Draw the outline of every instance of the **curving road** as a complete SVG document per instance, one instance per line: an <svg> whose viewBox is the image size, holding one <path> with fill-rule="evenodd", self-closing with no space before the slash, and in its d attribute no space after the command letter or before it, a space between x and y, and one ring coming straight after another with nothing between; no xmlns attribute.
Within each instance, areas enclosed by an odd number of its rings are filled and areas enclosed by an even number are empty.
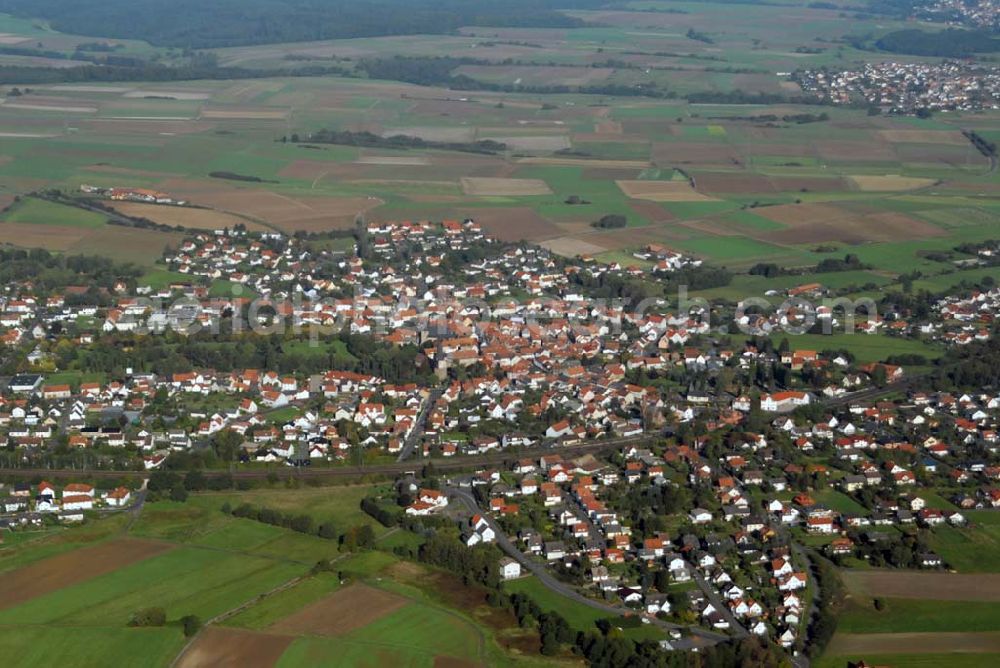
<svg viewBox="0 0 1000 668"><path fill-rule="evenodd" d="M487 513L480 508L473 494L465 489L454 487L446 487L447 495L462 503L472 514L481 514L496 534L496 543L504 552L517 561L549 589L565 597L587 606L617 617L624 615L627 611L615 606L584 596L573 587L559 580L542 564L529 558L510 541L506 534ZM690 649L712 645L729 640L729 636L694 626L685 626L668 622L655 618L649 618L651 623L667 631L674 630L686 630L691 634L671 643L676 649Z"/></svg>

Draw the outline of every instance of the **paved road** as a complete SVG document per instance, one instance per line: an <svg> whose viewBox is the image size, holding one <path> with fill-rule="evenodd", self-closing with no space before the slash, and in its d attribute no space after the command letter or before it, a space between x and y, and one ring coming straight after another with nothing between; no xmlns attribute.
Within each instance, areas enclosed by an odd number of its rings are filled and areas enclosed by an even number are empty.
<svg viewBox="0 0 1000 668"><path fill-rule="evenodd" d="M545 565L529 558L510 541L505 533L478 505L472 493L462 488L448 487L446 490L449 496L460 501L472 513L481 514L495 531L497 545L506 553L534 575L544 585L551 590L574 601L617 617L625 614L629 611L584 596L573 587L555 578ZM671 643L678 649L687 649L712 645L729 640L728 636L696 627L689 627L667 622L654 618L650 618L650 623L666 630L687 630L691 635Z"/></svg>
<svg viewBox="0 0 1000 668"><path fill-rule="evenodd" d="M402 462L410 458L424 433L426 427L426 423L429 413L443 393L442 389L437 388L430 391L427 397L421 405L421 409L417 417L413 428L405 440L397 462Z"/></svg>
<svg viewBox="0 0 1000 668"><path fill-rule="evenodd" d="M746 637L748 633L744 626L740 623L725 604L715 587L708 583L697 569L693 567L691 569L693 579L714 607L718 610L720 614L729 624L731 632L738 638Z"/></svg>
<svg viewBox="0 0 1000 668"><path fill-rule="evenodd" d="M796 542L790 541L793 553L801 560L808 564L809 576L812 581L811 598L807 615L806 631L805 646L809 645L808 631L813 617L817 612L820 595L819 582L817 575L817 570L811 550ZM801 652L792 659L795 668L810 668L811 661L805 652ZM822 558L818 556L814 558Z"/></svg>

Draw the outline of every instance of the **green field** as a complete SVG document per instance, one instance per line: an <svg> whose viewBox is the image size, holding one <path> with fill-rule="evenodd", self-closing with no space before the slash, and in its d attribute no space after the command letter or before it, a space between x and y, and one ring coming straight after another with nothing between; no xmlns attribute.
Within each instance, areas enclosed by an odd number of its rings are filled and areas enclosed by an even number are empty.
<svg viewBox="0 0 1000 668"><path fill-rule="evenodd" d="M960 528L945 526L936 527L931 533L931 547L953 568L961 572L1000 572L1000 515L987 511L970 511L963 513L968 521L968 526Z"/></svg>
<svg viewBox="0 0 1000 668"><path fill-rule="evenodd" d="M296 585L267 598L257 603L243 612L227 620L224 625L256 630L262 630L293 613L335 591L341 584L334 574L322 573L302 581Z"/></svg>
<svg viewBox="0 0 1000 668"><path fill-rule="evenodd" d="M221 552L193 547L180 547L165 553L133 564L116 571L31 600L0 612L0 624L77 624L99 626L124 626L134 611L151 606L162 606L173 619L192 613L203 619L209 619L304 572L303 564L277 562L271 559L244 555L226 550Z"/></svg>
<svg viewBox="0 0 1000 668"><path fill-rule="evenodd" d="M105 218L98 214L80 209L32 197L26 197L11 206L0 219L7 222L89 228L98 228L105 225Z"/></svg>
<svg viewBox="0 0 1000 668"><path fill-rule="evenodd" d="M303 513L312 517L318 523L330 521L342 531L356 525L367 524L373 526L377 533L385 530L359 508L362 498L373 494L379 487L374 485L357 484L353 485L326 487L305 487L293 490L279 489L260 489L243 492L202 493L192 497L186 505L209 511L216 511L227 501L232 507L245 503L288 512Z"/></svg>
<svg viewBox="0 0 1000 668"><path fill-rule="evenodd" d="M996 665L1000 660L1000 654L964 654L960 650L952 653L932 654L879 654L866 656L864 660L872 665L879 666L892 666L892 668L938 668L943 665L952 668L981 668L985 666ZM846 668L849 662L856 662L858 658L851 656L825 656L812 664L818 668Z"/></svg>
<svg viewBox="0 0 1000 668"><path fill-rule="evenodd" d="M544 610L557 612L564 617L573 628L584 631L592 629L597 621L608 618L608 614L596 609L568 599L547 588L533 576L529 576L505 584L505 589L509 592L517 592L527 595Z"/></svg>
<svg viewBox="0 0 1000 668"><path fill-rule="evenodd" d="M154 628L124 628L76 626L19 626L0 626L0 651L4 665L13 668L31 668L43 665L101 666L111 664L153 668L161 668L169 664L186 642L180 629L176 627Z"/></svg>
<svg viewBox="0 0 1000 668"><path fill-rule="evenodd" d="M850 334L841 333L839 334L823 335L805 334L801 335L781 334L774 337L778 343L782 338L788 338L792 349L813 350L817 351L846 349L851 351L859 362L863 363L883 360L892 355L913 354L922 355L929 359L939 358L944 351L939 347L922 341L882 335L869 335L860 333Z"/></svg>
<svg viewBox="0 0 1000 668"><path fill-rule="evenodd" d="M1000 630L1000 620L995 613L996 604L987 602L898 599L883 599L884 610L876 610L870 599L852 601L839 619L838 630L845 633L975 632Z"/></svg>

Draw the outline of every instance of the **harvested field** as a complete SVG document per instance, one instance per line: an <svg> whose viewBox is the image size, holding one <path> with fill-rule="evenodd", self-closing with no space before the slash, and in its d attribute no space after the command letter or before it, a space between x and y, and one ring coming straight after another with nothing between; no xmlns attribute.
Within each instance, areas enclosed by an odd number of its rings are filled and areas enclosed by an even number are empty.
<svg viewBox="0 0 1000 668"><path fill-rule="evenodd" d="M295 160L287 165L278 172L278 176L283 178L307 180L311 181L330 173L335 169L345 167L342 163L312 160L306 160Z"/></svg>
<svg viewBox="0 0 1000 668"><path fill-rule="evenodd" d="M39 102L5 102L2 106L3 108L27 110L38 111L49 111L67 113L81 113L88 114L97 112L98 108L93 106L73 105L52 104Z"/></svg>
<svg viewBox="0 0 1000 668"><path fill-rule="evenodd" d="M608 250L605 248L574 237L559 237L557 238L540 242L539 245L550 250L554 253L566 257L574 257L578 255L594 255Z"/></svg>
<svg viewBox="0 0 1000 668"><path fill-rule="evenodd" d="M112 208L127 216L148 219L160 224L178 226L190 229L215 230L242 224L252 231L271 231L266 226L234 215L209 209L204 209L129 202L113 203Z"/></svg>
<svg viewBox="0 0 1000 668"><path fill-rule="evenodd" d="M209 183L170 178L161 185L165 190L185 199L194 204L267 222L289 233L299 230L312 232L336 229L347 229L353 226L355 217L360 213L373 209L382 203L380 199L367 197L291 196L265 190L212 187Z"/></svg>
<svg viewBox="0 0 1000 668"><path fill-rule="evenodd" d="M564 67L535 65L525 66L463 65L455 70L454 74L467 76L474 79L507 83L533 85L557 81L561 84L572 86L588 85L605 80L615 71L611 68L589 67Z"/></svg>
<svg viewBox="0 0 1000 668"><path fill-rule="evenodd" d="M774 156L787 158L791 159L796 158L808 158L816 156L816 151L812 144L808 143L797 144L787 143L769 143L762 145L752 145L753 155L762 156ZM793 159L788 162L795 162ZM750 134L753 134L752 129Z"/></svg>
<svg viewBox="0 0 1000 668"><path fill-rule="evenodd" d="M901 570L879 570L863 571L849 570L842 572L842 578L849 591L853 594L874 597L883 597L940 600L985 601L1000 601L1000 573L965 574L905 571Z"/></svg>
<svg viewBox="0 0 1000 668"><path fill-rule="evenodd" d="M788 229L748 235L760 240L780 244L802 244L837 241L852 245L870 242L895 241L901 238L917 239L943 236L945 232L940 228L929 223L898 212L878 212L870 207L842 207L830 204L790 204L756 208L753 213L786 226Z"/></svg>
<svg viewBox="0 0 1000 668"><path fill-rule="evenodd" d="M919 143L964 145L970 142L958 131L920 130L882 130L878 132L882 139L895 143Z"/></svg>
<svg viewBox="0 0 1000 668"><path fill-rule="evenodd" d="M15 223L5 222L0 224L0 244L9 244L27 248L37 247L55 251L65 251L71 248L88 234L92 232L92 229L74 226L40 225L28 223Z"/></svg>
<svg viewBox="0 0 1000 668"><path fill-rule="evenodd" d="M753 212L780 223L791 226L820 222L826 222L845 217L847 213L833 205L805 203L807 204L791 204L756 208Z"/></svg>
<svg viewBox="0 0 1000 668"><path fill-rule="evenodd" d="M843 179L832 177L808 177L786 176L772 176L768 178L776 191L781 192L793 191L798 192L806 191L811 192L835 192L849 189L848 183Z"/></svg>
<svg viewBox="0 0 1000 668"><path fill-rule="evenodd" d="M886 162L895 162L897 158L889 144L876 141L851 140L847 141L841 140L827 140L816 142L816 148L823 159L833 161Z"/></svg>
<svg viewBox="0 0 1000 668"><path fill-rule="evenodd" d="M274 624L267 630L275 632L301 635L306 634L340 636L365 626L399 609L408 603L407 598L362 584L354 584L342 589Z"/></svg>
<svg viewBox="0 0 1000 668"><path fill-rule="evenodd" d="M990 653L1000 651L1000 632L960 632L950 633L836 634L830 644L827 651L831 655L840 655L863 656L874 654L914 654L955 652L970 653Z"/></svg>
<svg viewBox="0 0 1000 668"><path fill-rule="evenodd" d="M0 609L5 609L44 595L112 572L133 563L170 550L172 545L130 538L124 538L95 544L44 560L19 569L0 575Z"/></svg>
<svg viewBox="0 0 1000 668"><path fill-rule="evenodd" d="M613 160L578 158L544 157L525 157L517 160L517 164L559 166L579 166L597 169L643 169L649 166L650 162L641 160Z"/></svg>
<svg viewBox="0 0 1000 668"><path fill-rule="evenodd" d="M175 232L165 232L114 225L107 225L100 228L92 229L69 249L76 253L101 255L120 262L132 262L138 264L150 264L161 257L164 250L168 245L177 246L183 238L183 233ZM43 226L47 230L52 230L53 226Z"/></svg>
<svg viewBox="0 0 1000 668"><path fill-rule="evenodd" d="M201 113L201 118L212 119L251 120L283 120L288 117L289 110L257 109L204 109Z"/></svg>
<svg viewBox="0 0 1000 668"><path fill-rule="evenodd" d="M17 35L9 33L0 33L0 45L16 45L30 40L32 38L21 35Z"/></svg>
<svg viewBox="0 0 1000 668"><path fill-rule="evenodd" d="M698 191L708 193L773 193L775 190L770 180L765 175L752 174L703 172L694 174L695 185Z"/></svg>
<svg viewBox="0 0 1000 668"><path fill-rule="evenodd" d="M162 179L169 178L174 175L170 173L111 166L112 165L92 165L82 168L89 172L122 176L121 175L154 179Z"/></svg>
<svg viewBox="0 0 1000 668"><path fill-rule="evenodd" d="M28 139L35 138L51 138L59 135L53 134L30 133L8 132L0 132L0 138L7 138L11 139L20 138Z"/></svg>
<svg viewBox="0 0 1000 668"><path fill-rule="evenodd" d="M590 243L602 246L609 250L629 249L644 246L650 243L667 243L692 238L691 230L681 225L665 224L636 227L632 227L616 230L598 232L586 236L586 240Z"/></svg>
<svg viewBox="0 0 1000 668"><path fill-rule="evenodd" d="M359 164L374 165L420 166L431 164L429 158L418 156L363 156L354 161Z"/></svg>
<svg viewBox="0 0 1000 668"><path fill-rule="evenodd" d="M918 189L935 183L934 179L888 175L875 176L869 175L856 175L848 178L861 190L866 192L875 191L897 191Z"/></svg>
<svg viewBox="0 0 1000 668"><path fill-rule="evenodd" d="M438 656L434 658L434 668L476 668L482 664L480 664L470 660L444 656Z"/></svg>
<svg viewBox="0 0 1000 668"><path fill-rule="evenodd" d="M595 133L602 135L606 135L615 136L623 134L623 128L621 122L606 120L595 124Z"/></svg>
<svg viewBox="0 0 1000 668"><path fill-rule="evenodd" d="M178 668L269 668L275 665L292 641L292 637L213 626L209 626L203 630L194 643L184 653L177 663Z"/></svg>
<svg viewBox="0 0 1000 668"><path fill-rule="evenodd" d="M194 120L158 118L154 119L132 118L97 118L80 121L80 127L103 133L123 134L148 136L158 134L179 135L206 132L215 128L215 123Z"/></svg>
<svg viewBox="0 0 1000 668"><path fill-rule="evenodd" d="M735 148L726 144L718 143L672 142L658 142L653 144L652 157L653 162L659 166L666 167L677 165L708 165L732 167L736 166L743 167L742 158Z"/></svg>
<svg viewBox="0 0 1000 668"><path fill-rule="evenodd" d="M980 166L985 167L988 163L988 159L984 156L969 143L964 145L948 144L899 144L892 146L899 160L905 163L942 163L957 168L974 168Z"/></svg>
<svg viewBox="0 0 1000 668"><path fill-rule="evenodd" d="M556 225L544 218L532 209L527 207L477 208L468 207L454 209L457 218L467 217L472 218L481 225L484 231L502 241L516 241L525 240L529 241L553 237L560 234L560 230Z"/></svg>
<svg viewBox="0 0 1000 668"><path fill-rule="evenodd" d="M714 201L714 198L705 195L694 190L687 181L620 180L615 182L623 193L629 198L646 200L656 202L681 202Z"/></svg>
<svg viewBox="0 0 1000 668"><path fill-rule="evenodd" d="M654 223L670 222L676 220L675 216L654 202L646 201L633 201L628 203L632 210Z"/></svg>
<svg viewBox="0 0 1000 668"><path fill-rule="evenodd" d="M62 85L55 85L45 88L49 90L67 92L100 93L127 93L133 89L129 87L119 86L84 85L64 84Z"/></svg>
<svg viewBox="0 0 1000 668"><path fill-rule="evenodd" d="M539 179L488 178L484 177L466 177L461 179L463 191L468 195L479 196L524 196L553 194L551 190L545 182Z"/></svg>

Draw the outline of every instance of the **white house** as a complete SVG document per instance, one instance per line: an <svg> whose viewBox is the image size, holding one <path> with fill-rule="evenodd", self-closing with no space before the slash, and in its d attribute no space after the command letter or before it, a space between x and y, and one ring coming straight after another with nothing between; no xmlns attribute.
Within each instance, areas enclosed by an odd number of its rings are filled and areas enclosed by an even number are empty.
<svg viewBox="0 0 1000 668"><path fill-rule="evenodd" d="M499 562L500 564L501 574L504 580L509 580L519 578L521 574L521 565L516 560L506 557Z"/></svg>

